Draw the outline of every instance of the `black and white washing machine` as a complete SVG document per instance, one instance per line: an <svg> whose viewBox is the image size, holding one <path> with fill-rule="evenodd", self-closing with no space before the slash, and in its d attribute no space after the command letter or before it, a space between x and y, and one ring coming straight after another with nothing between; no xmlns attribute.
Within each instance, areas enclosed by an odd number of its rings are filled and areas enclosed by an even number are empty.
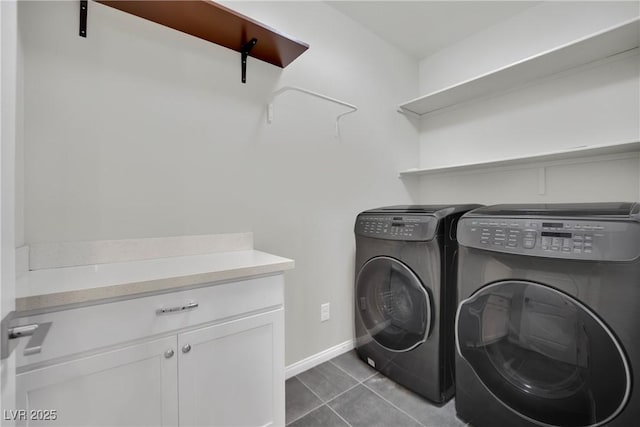
<svg viewBox="0 0 640 427"><path fill-rule="evenodd" d="M581 427L638 425L640 418L640 394L638 387L640 364L640 204L622 203L599 204L501 205L477 209L460 219L458 228L459 250L458 292L459 304L456 317L456 409L459 417L476 427L501 426L517 427L546 426Z"/></svg>
<svg viewBox="0 0 640 427"><path fill-rule="evenodd" d="M394 381L435 402L442 403L452 396L454 389L453 366L453 322L456 302L455 291L455 265L457 246L455 235L457 221L462 214L480 205L465 205L451 206L440 205L436 206L392 206L365 211L358 215L355 226L356 248L355 311L356 349L359 357Z"/></svg>

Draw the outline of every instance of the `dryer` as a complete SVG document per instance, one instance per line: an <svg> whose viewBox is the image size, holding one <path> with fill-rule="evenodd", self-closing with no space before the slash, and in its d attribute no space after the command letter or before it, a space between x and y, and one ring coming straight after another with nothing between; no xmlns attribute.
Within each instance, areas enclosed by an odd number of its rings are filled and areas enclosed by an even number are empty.
<svg viewBox="0 0 640 427"><path fill-rule="evenodd" d="M480 205L433 205L429 206L389 206L365 211L358 215L355 226L356 252L355 314L356 350L360 358L394 381L434 402L443 403L454 394L453 362L453 323L456 300L455 294L456 222L462 214Z"/></svg>
<svg viewBox="0 0 640 427"><path fill-rule="evenodd" d="M456 315L456 409L459 417L476 427L503 425L513 427L549 426L582 427L637 425L640 418L640 394L638 388L640 364L640 205L628 203L601 203L595 204L501 205L482 208L469 213L460 220L458 231L460 250L457 292L459 303Z"/></svg>

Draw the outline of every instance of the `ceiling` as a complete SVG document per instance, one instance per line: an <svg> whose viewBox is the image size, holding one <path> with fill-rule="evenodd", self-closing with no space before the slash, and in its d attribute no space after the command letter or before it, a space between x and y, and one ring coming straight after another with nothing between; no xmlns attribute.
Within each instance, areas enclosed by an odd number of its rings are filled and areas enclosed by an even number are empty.
<svg viewBox="0 0 640 427"><path fill-rule="evenodd" d="M421 59L472 34L496 24L538 3L537 1L428 1L328 1L327 3L417 59Z"/></svg>

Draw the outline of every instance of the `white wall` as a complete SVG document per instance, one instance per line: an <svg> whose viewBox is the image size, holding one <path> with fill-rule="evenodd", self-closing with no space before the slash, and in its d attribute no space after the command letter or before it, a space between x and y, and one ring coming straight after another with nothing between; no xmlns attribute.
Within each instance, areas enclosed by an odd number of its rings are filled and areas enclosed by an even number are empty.
<svg viewBox="0 0 640 427"><path fill-rule="evenodd" d="M0 319L4 319L15 307L15 236L16 232L15 209L15 181L16 119L18 54L17 25L17 7L15 1L2 1L0 7L0 168ZM15 409L15 353L0 361L0 411Z"/></svg>
<svg viewBox="0 0 640 427"><path fill-rule="evenodd" d="M15 164L16 152L16 115L18 69L17 10L16 1L7 1L0 4L0 111L0 259L0 319L14 309L15 289L15 260L16 212L15 208L16 180L15 176L16 172Z"/></svg>
<svg viewBox="0 0 640 427"><path fill-rule="evenodd" d="M411 202L408 188L397 177L397 172L415 163L417 130L394 110L399 101L413 97L417 90L417 63L322 2L225 2L237 10L310 44L311 48L284 70L249 58L247 85L240 84L240 54L90 1L88 39L78 37L78 2L21 2L19 21L24 46L25 186L25 240L29 243L254 231L256 248L295 259L297 268L286 275L286 357L287 365L352 338L353 222L358 211L380 205ZM361 110L341 120L341 141L334 138L335 115L345 110L326 102L295 93L285 93L275 101L274 124L266 125L265 106L270 94L282 85L296 85L356 104ZM320 324L320 303L331 302L331 321Z"/></svg>
<svg viewBox="0 0 640 427"><path fill-rule="evenodd" d="M637 201L640 193L640 158L636 155L630 155L625 159L620 156L609 156L616 159L564 165L556 165L545 168L545 194L539 194L539 171L538 167L488 171L463 174L445 174L421 177L421 202L437 201L444 203L467 203L471 201L488 205L507 203L553 203L611 201Z"/></svg>
<svg viewBox="0 0 640 427"><path fill-rule="evenodd" d="M637 53L630 52L556 75L508 92L478 100L422 117L420 125L420 167L443 166L539 154L573 147L621 143L640 140L640 58ZM640 15L640 4L636 2L545 2L422 60L420 64L420 86L423 94L536 54L615 25ZM640 196L639 164L636 157L622 160L610 159L579 165L555 165L547 170L545 194L539 194L538 169L523 167L516 169L467 174L451 174L418 178L421 188L420 202L475 202L484 203L637 200Z"/></svg>
<svg viewBox="0 0 640 427"><path fill-rule="evenodd" d="M420 61L420 93L425 94L474 77L504 66L571 42L585 36L616 25L639 15L640 4L632 1L549 1L541 3L439 51Z"/></svg>

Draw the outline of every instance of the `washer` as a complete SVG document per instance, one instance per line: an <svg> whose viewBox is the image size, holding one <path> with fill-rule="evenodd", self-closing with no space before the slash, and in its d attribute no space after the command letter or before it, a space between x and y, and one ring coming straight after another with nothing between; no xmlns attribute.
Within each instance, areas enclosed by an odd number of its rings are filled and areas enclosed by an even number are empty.
<svg viewBox="0 0 640 427"><path fill-rule="evenodd" d="M456 409L459 417L475 427L494 426L560 426L567 427L626 426L637 425L640 418L640 394L635 386L640 378L637 373L640 368L640 205L628 203L602 203L598 204L503 205L481 208L467 214L459 222L458 232L460 248L458 283L459 304L456 315Z"/></svg>
<svg viewBox="0 0 640 427"><path fill-rule="evenodd" d="M391 206L366 211L358 215L355 226L356 250L355 311L356 350L360 358L389 378L432 401L439 403L447 401L454 393L453 362L453 322L455 310L455 265L457 246L455 235L457 221L462 214L480 205L435 205L431 206Z"/></svg>

